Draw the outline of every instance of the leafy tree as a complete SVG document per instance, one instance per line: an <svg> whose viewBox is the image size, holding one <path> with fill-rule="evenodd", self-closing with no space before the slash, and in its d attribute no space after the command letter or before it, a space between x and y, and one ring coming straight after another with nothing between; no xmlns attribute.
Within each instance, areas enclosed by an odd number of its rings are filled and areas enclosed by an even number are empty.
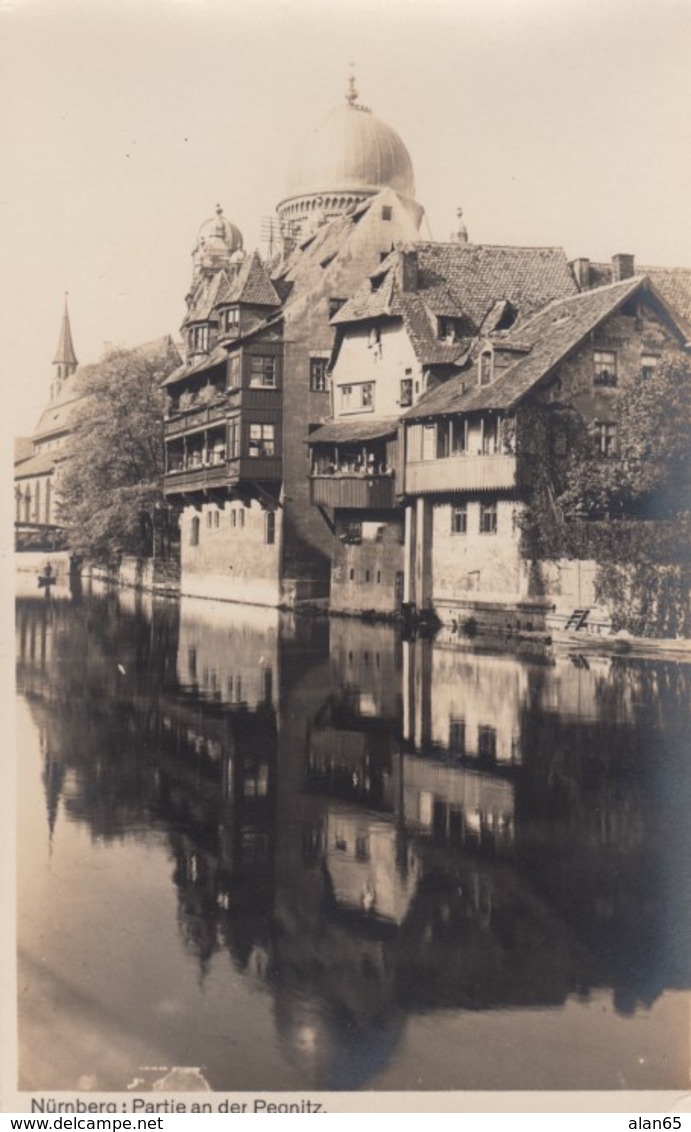
<svg viewBox="0 0 691 1132"><path fill-rule="evenodd" d="M135 350L113 349L97 365L85 368L76 386L81 398L71 420L72 432L66 450L66 458L60 484L60 521L68 528L70 544L74 551L101 563L115 563L122 555L151 556L153 549L155 512L164 506L162 483L164 468L163 419L165 400L162 382L181 360L169 338Z"/></svg>

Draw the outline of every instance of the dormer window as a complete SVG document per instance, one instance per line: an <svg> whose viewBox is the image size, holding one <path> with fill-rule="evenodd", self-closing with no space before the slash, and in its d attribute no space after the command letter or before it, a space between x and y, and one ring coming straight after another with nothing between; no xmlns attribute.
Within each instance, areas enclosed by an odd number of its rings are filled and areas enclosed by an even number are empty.
<svg viewBox="0 0 691 1132"><path fill-rule="evenodd" d="M457 338L457 322L452 318L443 316L437 318L437 330L439 339L452 342Z"/></svg>
<svg viewBox="0 0 691 1132"><path fill-rule="evenodd" d="M482 351L478 360L478 382L480 386L490 385L493 379L494 357L491 347Z"/></svg>
<svg viewBox="0 0 691 1132"><path fill-rule="evenodd" d="M222 312L221 319L221 333L228 335L238 335L240 327L240 314L239 307L235 306L227 309Z"/></svg>
<svg viewBox="0 0 691 1132"><path fill-rule="evenodd" d="M209 330L208 325L201 325L191 328L188 340L191 353L204 352L208 351L209 335Z"/></svg>

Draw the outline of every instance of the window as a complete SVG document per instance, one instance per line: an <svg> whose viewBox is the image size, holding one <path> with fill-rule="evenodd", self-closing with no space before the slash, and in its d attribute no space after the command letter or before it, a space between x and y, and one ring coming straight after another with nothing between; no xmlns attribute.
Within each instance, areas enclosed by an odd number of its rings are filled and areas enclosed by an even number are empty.
<svg viewBox="0 0 691 1132"><path fill-rule="evenodd" d="M199 517L194 516L192 519L190 529L190 546L199 546L200 522Z"/></svg>
<svg viewBox="0 0 691 1132"><path fill-rule="evenodd" d="M641 366L640 373L642 378L649 379L653 377L659 362L659 356L648 354L643 354L641 357Z"/></svg>
<svg viewBox="0 0 691 1132"><path fill-rule="evenodd" d="M498 449L498 439L499 435L498 420L495 416L482 419L482 455L495 454Z"/></svg>
<svg viewBox="0 0 691 1132"><path fill-rule="evenodd" d="M312 391L322 392L327 389L327 368L328 362L327 358L313 357L310 360L310 387Z"/></svg>
<svg viewBox="0 0 691 1132"><path fill-rule="evenodd" d="M368 345L374 352L376 356L381 356L381 332L380 328L375 326L370 329L368 337Z"/></svg>
<svg viewBox="0 0 691 1132"><path fill-rule="evenodd" d="M239 352L231 355L228 360L228 389L239 388L241 385L241 355Z"/></svg>
<svg viewBox="0 0 691 1132"><path fill-rule="evenodd" d="M212 513L211 511L207 511L206 520L207 518L207 527L211 527L212 525Z"/></svg>
<svg viewBox="0 0 691 1132"><path fill-rule="evenodd" d="M497 733L494 727L482 724L478 728L478 758L496 761Z"/></svg>
<svg viewBox="0 0 691 1132"><path fill-rule="evenodd" d="M438 459L445 458L450 455L451 429L451 423L449 419L438 421L437 428L437 448L436 455Z"/></svg>
<svg viewBox="0 0 691 1132"><path fill-rule="evenodd" d="M273 457L275 453L275 426L272 424L250 424L249 435L249 457Z"/></svg>
<svg viewBox="0 0 691 1132"><path fill-rule="evenodd" d="M232 509L230 513L230 521L231 527L235 527L237 520L237 513L235 509Z"/></svg>
<svg viewBox="0 0 691 1132"><path fill-rule="evenodd" d="M449 718L449 750L455 754L460 755L465 754L466 738L466 725L464 719Z"/></svg>
<svg viewBox="0 0 691 1132"><path fill-rule="evenodd" d="M214 526L214 527L218 528L219 526L219 512L215 511L213 516Z"/></svg>
<svg viewBox="0 0 691 1132"><path fill-rule="evenodd" d="M333 318L338 312L344 304L346 299L333 297L329 299L329 318Z"/></svg>
<svg viewBox="0 0 691 1132"><path fill-rule="evenodd" d="M437 325L438 337L440 340L453 341L456 339L456 334L457 324L455 319L446 316L442 316L437 318Z"/></svg>
<svg viewBox="0 0 691 1132"><path fill-rule="evenodd" d="M228 441L228 450L230 459L237 459L240 454L240 437L239 418L234 418L229 422Z"/></svg>
<svg viewBox="0 0 691 1132"><path fill-rule="evenodd" d="M383 205L381 212L382 220L386 221L390 221L392 218L392 206L388 205Z"/></svg>
<svg viewBox="0 0 691 1132"><path fill-rule="evenodd" d="M272 356L251 355L250 360L250 386L254 387L275 388L277 384L276 376L276 358Z"/></svg>
<svg viewBox="0 0 691 1132"><path fill-rule="evenodd" d="M467 534L467 503L453 505L451 509L451 534Z"/></svg>
<svg viewBox="0 0 691 1132"><path fill-rule="evenodd" d="M244 508L239 510L238 516L239 520L239 527L244 528L245 515Z"/></svg>
<svg viewBox="0 0 691 1132"><path fill-rule="evenodd" d="M406 377L400 381L400 392L399 405L402 407L412 407L413 387L412 377Z"/></svg>
<svg viewBox="0 0 691 1132"><path fill-rule="evenodd" d="M493 350L483 350L479 357L478 364L478 379L481 386L489 385L492 381L493 377Z"/></svg>
<svg viewBox="0 0 691 1132"><path fill-rule="evenodd" d="M233 307L224 311L221 316L221 327L222 333L236 335L239 333L239 327L240 321L239 316L240 312L238 307Z"/></svg>
<svg viewBox="0 0 691 1132"><path fill-rule="evenodd" d="M616 423L612 422L596 422L596 438L599 454L607 457L616 455L617 449L618 432Z"/></svg>
<svg viewBox="0 0 691 1132"><path fill-rule="evenodd" d="M363 409L371 409L374 405L374 382L368 382L355 385L346 384L339 387L340 399L340 407L342 411L357 411Z"/></svg>
<svg viewBox="0 0 691 1132"><path fill-rule="evenodd" d="M206 351L208 348L209 334L209 330L208 325L193 327L190 333L190 346L193 352L198 351Z"/></svg>
<svg viewBox="0 0 691 1132"><path fill-rule="evenodd" d="M498 523L498 509L496 501L491 503L480 503L480 533L496 534Z"/></svg>
<svg viewBox="0 0 691 1132"><path fill-rule="evenodd" d="M348 544L361 544L363 535L363 526L361 521L352 520L344 522L341 536L341 541Z"/></svg>
<svg viewBox="0 0 691 1132"><path fill-rule="evenodd" d="M276 519L274 511L267 511L265 517L265 543L271 545L275 543L275 533Z"/></svg>
<svg viewBox="0 0 691 1132"><path fill-rule="evenodd" d="M617 385L617 356L614 351L604 350L595 350L593 355L594 359L594 384L597 386L604 386L611 387Z"/></svg>

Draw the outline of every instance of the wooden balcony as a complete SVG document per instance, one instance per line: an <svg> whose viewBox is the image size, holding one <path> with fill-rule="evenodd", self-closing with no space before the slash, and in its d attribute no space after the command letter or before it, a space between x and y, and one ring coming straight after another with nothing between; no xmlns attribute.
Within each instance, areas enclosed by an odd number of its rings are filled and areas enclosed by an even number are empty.
<svg viewBox="0 0 691 1132"><path fill-rule="evenodd" d="M465 455L407 463L405 470L405 494L412 495L461 491L492 491L510 489L515 486L516 468L516 456L507 454L488 455Z"/></svg>
<svg viewBox="0 0 691 1132"><path fill-rule="evenodd" d="M184 470L167 472L164 479L164 494L168 497L222 490L234 487L241 483L264 482L274 483L280 481L282 472L280 457L243 457L205 466L193 467Z"/></svg>
<svg viewBox="0 0 691 1132"><path fill-rule="evenodd" d="M356 509L391 509L395 507L395 480L393 475L311 475L311 504L333 508Z"/></svg>
<svg viewBox="0 0 691 1132"><path fill-rule="evenodd" d="M229 405L226 400L212 404L193 408L174 415L164 421L164 435L166 439L203 430L211 425L225 424Z"/></svg>

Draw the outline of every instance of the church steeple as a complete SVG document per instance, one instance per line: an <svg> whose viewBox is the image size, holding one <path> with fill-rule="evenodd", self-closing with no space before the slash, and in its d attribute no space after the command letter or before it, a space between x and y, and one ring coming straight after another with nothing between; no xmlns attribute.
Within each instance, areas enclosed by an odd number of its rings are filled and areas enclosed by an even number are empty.
<svg viewBox="0 0 691 1132"><path fill-rule="evenodd" d="M73 345L66 293L64 310L61 327L59 341L53 363L57 368L57 380L59 384L77 370L78 362Z"/></svg>

